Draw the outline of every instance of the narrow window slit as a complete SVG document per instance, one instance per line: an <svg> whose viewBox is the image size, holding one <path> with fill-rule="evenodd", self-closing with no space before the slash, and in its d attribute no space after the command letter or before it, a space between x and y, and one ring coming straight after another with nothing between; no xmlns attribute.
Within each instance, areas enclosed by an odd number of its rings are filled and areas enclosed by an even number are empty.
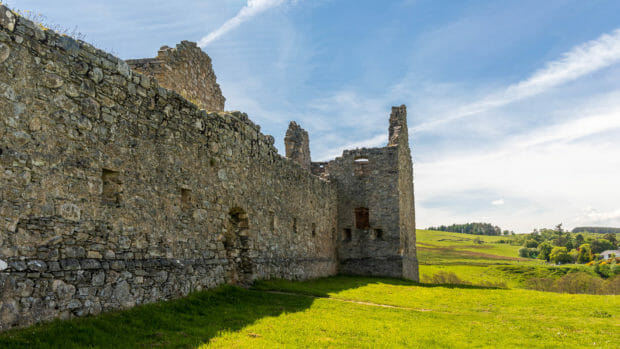
<svg viewBox="0 0 620 349"><path fill-rule="evenodd" d="M343 230L343 241L351 241L352 239L352 232L350 228L346 228L344 229Z"/></svg>
<svg viewBox="0 0 620 349"><path fill-rule="evenodd" d="M108 206L115 207L121 207L122 182L121 181L119 172L103 168L101 177L102 181L102 200L103 204Z"/></svg>
<svg viewBox="0 0 620 349"><path fill-rule="evenodd" d="M370 227L369 222L369 209L364 207L359 207L354 209L355 217L355 227L358 229L367 229Z"/></svg>

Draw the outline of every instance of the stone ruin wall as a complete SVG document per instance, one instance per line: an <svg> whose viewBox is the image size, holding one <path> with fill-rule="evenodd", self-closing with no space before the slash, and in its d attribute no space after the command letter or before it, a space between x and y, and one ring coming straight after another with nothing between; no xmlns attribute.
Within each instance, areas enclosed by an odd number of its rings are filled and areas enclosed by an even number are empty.
<svg viewBox="0 0 620 349"><path fill-rule="evenodd" d="M132 72L125 62L82 42L44 30L0 6L0 330L55 318L68 318L183 296L190 292L228 283L247 283L256 278L303 279L336 274L336 193L330 184L310 174L299 165L278 155L271 136L265 136L243 113L205 112L175 92L161 87L149 76Z"/></svg>
<svg viewBox="0 0 620 349"><path fill-rule="evenodd" d="M399 107L393 107L390 117L389 138L389 142L388 147L395 146L398 148L398 181L399 203L399 229L401 237L400 240L401 243L400 248L403 259L402 277L414 280L419 280L419 274L416 245L415 215L414 198L414 186L413 165L411 151L409 145L406 107L402 105Z"/></svg>
<svg viewBox="0 0 620 349"><path fill-rule="evenodd" d="M366 149L345 150L342 156L328 162L311 162L311 170L313 174L329 180L334 186L337 193L339 272L349 274L403 277L413 280L419 280L418 266L415 242L415 217L413 187L413 167L409 145L406 106L393 107L389 123L389 141L387 147Z"/></svg>
<svg viewBox="0 0 620 349"><path fill-rule="evenodd" d="M309 133L299 126L296 122L292 121L289 125L284 140L286 157L296 162L306 170L311 171L311 158L309 144Z"/></svg>
<svg viewBox="0 0 620 349"><path fill-rule="evenodd" d="M338 196L338 227L339 241L338 254L340 262L339 271L348 274L375 275L402 277L402 262L399 253L400 238L398 217L399 213L398 176L396 171L398 158L398 152L396 147L381 148L346 150L343 155L328 163L325 167L331 182L335 185Z"/></svg>
<svg viewBox="0 0 620 349"><path fill-rule="evenodd" d="M209 111L224 111L225 100L219 85L216 81L216 76L213 70L210 57L201 50L194 42L183 41L174 48L164 46L159 49L157 57L152 58L128 60L127 62L133 70L155 78L162 87L176 91L184 97L200 107Z"/></svg>

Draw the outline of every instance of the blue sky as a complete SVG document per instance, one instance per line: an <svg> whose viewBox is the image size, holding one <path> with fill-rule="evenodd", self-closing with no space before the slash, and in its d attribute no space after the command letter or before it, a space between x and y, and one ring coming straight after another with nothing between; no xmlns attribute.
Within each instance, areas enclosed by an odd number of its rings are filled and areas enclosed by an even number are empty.
<svg viewBox="0 0 620 349"><path fill-rule="evenodd" d="M77 27L86 40L125 59L153 57L161 45L172 46L184 39L198 42L212 58L218 80L227 99L226 109L246 111L265 133L275 135L279 149L289 120L296 120L310 132L312 159L323 160L335 157L346 148L384 145L387 139L387 122L391 105L408 105L411 145L413 150L418 227L484 220L521 233L562 223L568 228L580 225L620 226L620 6L619 1L439 1L289 0L135 1L11 0L3 2L14 8L41 13L51 22L70 28Z"/></svg>

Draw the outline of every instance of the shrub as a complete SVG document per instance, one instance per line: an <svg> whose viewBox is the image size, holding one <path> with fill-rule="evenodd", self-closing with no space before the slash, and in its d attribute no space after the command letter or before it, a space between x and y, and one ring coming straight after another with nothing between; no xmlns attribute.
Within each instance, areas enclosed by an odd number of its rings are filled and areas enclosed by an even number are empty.
<svg viewBox="0 0 620 349"><path fill-rule="evenodd" d="M519 249L519 256L525 258L536 258L538 255L538 249L534 248L521 247L523 248Z"/></svg>
<svg viewBox="0 0 620 349"><path fill-rule="evenodd" d="M594 271L602 277L607 278L613 275L612 272L610 265L604 262L598 264L596 264L594 268Z"/></svg>
<svg viewBox="0 0 620 349"><path fill-rule="evenodd" d="M537 248L539 244L536 240L530 239L525 242L525 247L530 248Z"/></svg>
<svg viewBox="0 0 620 349"><path fill-rule="evenodd" d="M613 243L608 240L604 239L597 239L590 242L591 248L593 253L598 253L602 252L606 250L610 250L614 249L614 247Z"/></svg>
<svg viewBox="0 0 620 349"><path fill-rule="evenodd" d="M544 243L539 244L538 249L539 253L537 258L548 261L550 260L550 254L553 248L551 244L547 242L542 242Z"/></svg>
<svg viewBox="0 0 620 349"><path fill-rule="evenodd" d="M616 295L620 295L620 275L615 275L604 282L601 292L603 294Z"/></svg>
<svg viewBox="0 0 620 349"><path fill-rule="evenodd" d="M566 247L554 247L551 252L549 256L552 261L557 264L563 264L570 263L572 262L572 258L568 251Z"/></svg>
<svg viewBox="0 0 620 349"><path fill-rule="evenodd" d="M579 248L579 256L578 254L577 262L583 264L583 263L587 263L593 260L593 257L591 249L589 244L582 244Z"/></svg>
<svg viewBox="0 0 620 349"><path fill-rule="evenodd" d="M583 272L574 273L568 274L554 281L553 285L553 289L555 292L581 294L596 294L600 292L603 282L600 278L594 277Z"/></svg>
<svg viewBox="0 0 620 349"><path fill-rule="evenodd" d="M452 285L468 284L459 278L455 273L451 272L444 271L440 271L430 277L425 277L424 282L436 284L454 284Z"/></svg>
<svg viewBox="0 0 620 349"><path fill-rule="evenodd" d="M590 275L584 272L576 272L567 274L557 279L547 278L533 278L526 281L526 287L530 289L552 292L579 294L599 294L620 295L620 275L604 280L598 277Z"/></svg>

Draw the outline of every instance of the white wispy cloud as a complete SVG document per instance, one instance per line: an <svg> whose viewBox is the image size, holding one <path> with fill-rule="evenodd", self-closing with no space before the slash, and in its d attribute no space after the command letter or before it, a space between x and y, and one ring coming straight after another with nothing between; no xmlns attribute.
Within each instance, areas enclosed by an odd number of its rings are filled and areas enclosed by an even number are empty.
<svg viewBox="0 0 620 349"><path fill-rule="evenodd" d="M423 131L435 128L445 123L481 113L526 98L543 93L555 87L582 77L588 74L610 66L620 61L620 29L616 29L610 33L606 33L595 39L577 46L562 55L560 59L549 62L541 69L535 72L525 80L509 86L499 92L486 97L479 101L463 106L451 115L421 124L411 129L415 131Z"/></svg>
<svg viewBox="0 0 620 349"><path fill-rule="evenodd" d="M504 199L498 199L491 202L491 204L495 206L500 206L505 204Z"/></svg>
<svg viewBox="0 0 620 349"><path fill-rule="evenodd" d="M620 171L620 161L617 156L620 151L620 143L615 141L620 134L620 103L615 103L593 114L573 119L583 111L576 109L572 115L566 114L569 121L506 138L502 144L493 144L491 152L489 147L458 154L454 154L429 162L419 162L415 169L416 179L417 215L422 226L437 225L444 221L467 221L473 213L461 214L457 207L425 207L424 202L435 197L457 198L467 192L488 192L502 198L492 202L498 209L492 215L492 221L508 228L523 232L561 222L580 225L599 224L620 225L616 199L620 193L617 176ZM591 205L600 209L583 211L583 205ZM511 200L511 206L509 210L499 202ZM477 209L481 212L486 211L484 201ZM594 99L590 103L597 104L600 99Z"/></svg>
<svg viewBox="0 0 620 349"><path fill-rule="evenodd" d="M587 206L583 211L582 215L575 220L575 223L580 224L606 224L616 222L614 223L620 222L620 208L615 210L607 211L601 211L590 206Z"/></svg>
<svg viewBox="0 0 620 349"><path fill-rule="evenodd" d="M283 4L289 0L248 0L247 4L232 18L228 20L218 28L202 38L197 45L203 48L226 33L236 28L249 19L269 9Z"/></svg>

